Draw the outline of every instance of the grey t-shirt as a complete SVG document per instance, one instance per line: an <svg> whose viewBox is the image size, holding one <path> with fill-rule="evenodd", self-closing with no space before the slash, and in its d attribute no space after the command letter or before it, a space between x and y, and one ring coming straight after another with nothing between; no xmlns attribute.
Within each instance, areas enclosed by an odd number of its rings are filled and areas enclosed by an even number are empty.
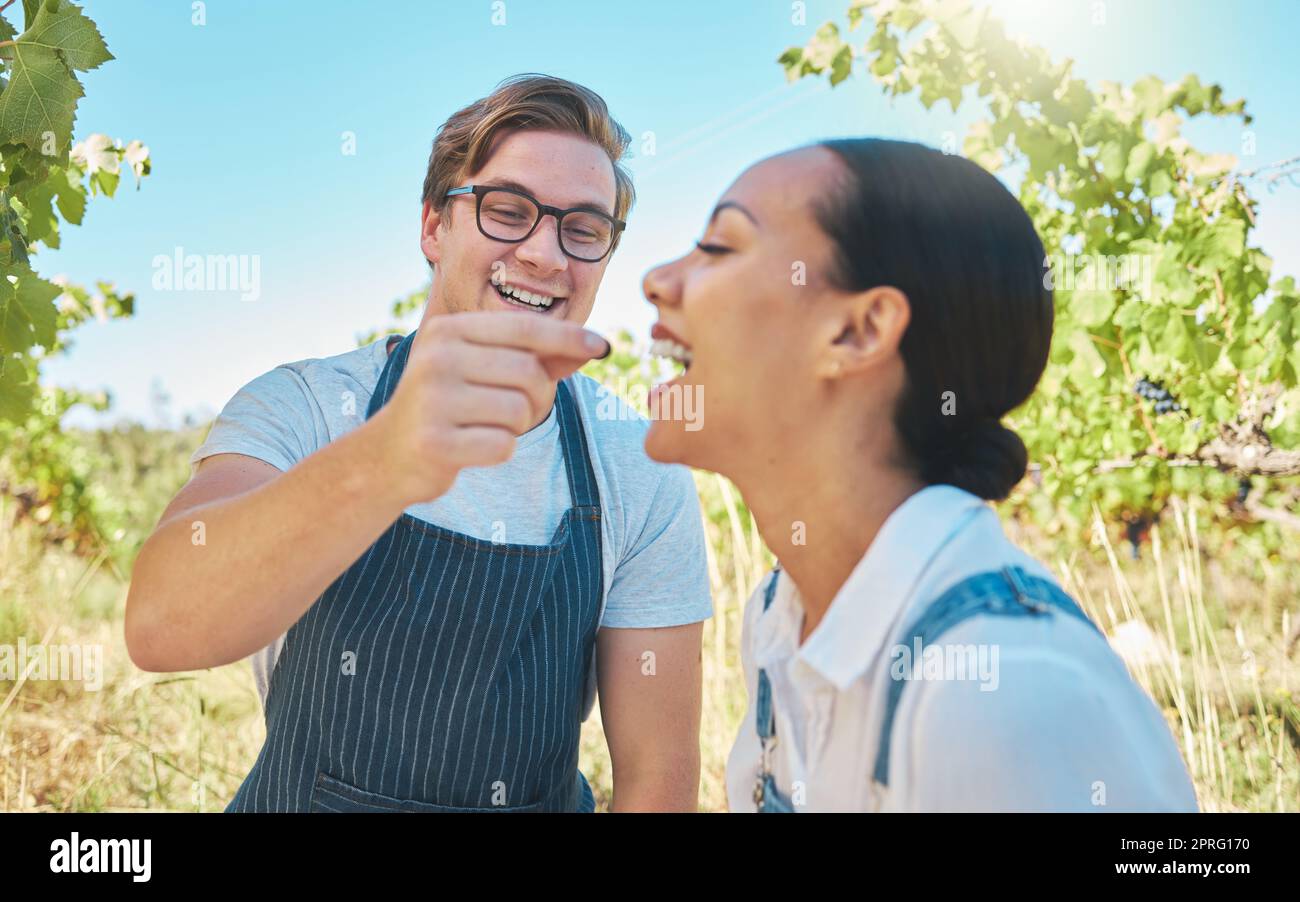
<svg viewBox="0 0 1300 902"><path fill-rule="evenodd" d="M702 524L694 481L688 468L651 461L642 448L648 422L597 381L577 373L567 380L578 406L601 499L604 591L600 616L600 627L627 628L669 627L710 619L712 610ZM228 452L252 456L284 470L363 423L370 399L387 357L386 338L335 356L284 363L246 383L227 403L191 459L192 468L206 456ZM572 502L560 445L558 423L554 407L545 421L518 438L512 459L494 467L462 469L449 492L435 500L407 507L406 513L448 529L490 541L545 545ZM269 681L284 640L284 635L251 657L259 694L265 704ZM594 704L594 656L584 700L584 720Z"/></svg>

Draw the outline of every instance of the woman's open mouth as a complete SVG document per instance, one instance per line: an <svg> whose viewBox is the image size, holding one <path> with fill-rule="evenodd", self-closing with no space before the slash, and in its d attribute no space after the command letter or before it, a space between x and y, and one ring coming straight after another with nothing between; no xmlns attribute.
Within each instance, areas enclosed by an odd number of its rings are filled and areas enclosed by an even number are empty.
<svg viewBox="0 0 1300 902"><path fill-rule="evenodd" d="M658 380L651 386L647 399L650 420L693 422L693 413L699 406L697 400L701 395L703 386L688 380L687 376L694 362L694 349L660 321L652 325L650 353L662 361L669 362L660 366L660 375L667 375L671 378ZM699 427L688 424L685 428L691 431ZM665 368L672 372L664 373Z"/></svg>
<svg viewBox="0 0 1300 902"><path fill-rule="evenodd" d="M692 361L692 353L689 348L671 339L657 339L650 345L650 353L660 358L670 360L682 366L681 373L687 372Z"/></svg>
<svg viewBox="0 0 1300 902"><path fill-rule="evenodd" d="M661 324L657 323L652 327L651 334L652 341L649 350L652 355L678 364L681 368L676 374L680 376L688 371L693 361L693 350L678 337Z"/></svg>
<svg viewBox="0 0 1300 902"><path fill-rule="evenodd" d="M545 313L565 301L564 297L549 295L526 289L494 273L490 281L493 289L505 304L512 307L540 313Z"/></svg>

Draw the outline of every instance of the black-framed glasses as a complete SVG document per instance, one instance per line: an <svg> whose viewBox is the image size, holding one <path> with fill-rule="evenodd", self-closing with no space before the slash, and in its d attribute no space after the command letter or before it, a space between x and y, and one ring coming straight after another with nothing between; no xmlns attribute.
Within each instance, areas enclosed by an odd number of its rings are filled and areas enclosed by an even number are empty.
<svg viewBox="0 0 1300 902"><path fill-rule="evenodd" d="M486 185L467 185L448 190L446 197L471 194L476 197L476 220L479 231L490 239L510 243L518 243L527 239L535 230L544 215L555 216L560 248L567 255L583 262L598 262L609 253L626 223L601 212L585 208L562 209L542 204L524 192L509 188Z"/></svg>

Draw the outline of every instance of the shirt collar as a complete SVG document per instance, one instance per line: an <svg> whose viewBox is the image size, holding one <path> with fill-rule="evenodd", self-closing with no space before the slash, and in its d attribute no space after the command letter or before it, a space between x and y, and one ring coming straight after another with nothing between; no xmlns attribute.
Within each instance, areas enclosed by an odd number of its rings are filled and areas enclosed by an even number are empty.
<svg viewBox="0 0 1300 902"><path fill-rule="evenodd" d="M975 495L950 485L931 485L912 495L890 514L862 558L833 599L826 615L795 654L843 692L870 667L911 599L923 570L936 554L986 505ZM782 602L775 627L783 632L793 626L793 644L797 644L802 618L802 605L792 581L785 575L780 581L773 608Z"/></svg>

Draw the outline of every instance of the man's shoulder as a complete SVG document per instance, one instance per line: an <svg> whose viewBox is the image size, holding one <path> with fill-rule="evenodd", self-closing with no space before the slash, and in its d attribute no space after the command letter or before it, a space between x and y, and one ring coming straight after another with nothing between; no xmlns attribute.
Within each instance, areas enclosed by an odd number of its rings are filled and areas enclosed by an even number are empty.
<svg viewBox="0 0 1300 902"><path fill-rule="evenodd" d="M343 411L343 422L351 422L353 410L363 410L373 392L383 366L384 340L380 340L329 356L302 358L278 364L245 383L228 402L222 413L225 418L235 420L268 412L272 415L290 416L290 410L313 420L324 418L330 435L336 434L334 411Z"/></svg>
<svg viewBox="0 0 1300 902"><path fill-rule="evenodd" d="M261 374L242 387L236 398L242 396L265 403L305 404L318 410L330 421L329 412L337 408L349 411L369 400L381 373L385 354L383 338L361 346L328 356L302 358L281 363Z"/></svg>
<svg viewBox="0 0 1300 902"><path fill-rule="evenodd" d="M279 364L275 369L287 369L296 373L310 384L315 381L338 379L350 379L372 387L377 382L386 356L385 347L388 335L366 344L328 356L304 358Z"/></svg>

